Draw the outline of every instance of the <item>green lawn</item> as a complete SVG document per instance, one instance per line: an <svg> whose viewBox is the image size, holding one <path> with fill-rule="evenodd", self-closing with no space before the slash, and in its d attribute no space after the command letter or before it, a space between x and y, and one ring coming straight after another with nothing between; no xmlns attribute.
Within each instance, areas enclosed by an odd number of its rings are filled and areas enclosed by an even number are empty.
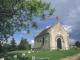
<svg viewBox="0 0 80 60"><path fill-rule="evenodd" d="M74 55L78 53L80 53L80 49L69 49L71 50L59 51L41 51L35 52L37 51L29 53L26 51L17 51L9 52L7 56L5 57L9 57L5 59L8 60L10 59L9 58L13 58L13 59L14 60L13 55L14 56L15 55L17 55L18 58L21 58L19 59L14 59L17 60L21 60L21 59L24 60L31 60L31 57L34 56L38 58L49 58L47 59L40 59L41 60L59 60L60 58ZM22 53L25 53L25 57L22 57ZM36 60L40 60L38 59L36 59ZM9 60L13 60L11 59ZM26 59L24 59L24 58L25 58Z"/></svg>

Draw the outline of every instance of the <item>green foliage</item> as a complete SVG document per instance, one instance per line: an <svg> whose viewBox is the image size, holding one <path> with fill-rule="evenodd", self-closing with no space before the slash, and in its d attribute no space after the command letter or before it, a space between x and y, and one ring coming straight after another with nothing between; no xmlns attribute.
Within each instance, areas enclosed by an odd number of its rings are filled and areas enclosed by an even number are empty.
<svg viewBox="0 0 80 60"><path fill-rule="evenodd" d="M3 49L2 50L2 45L0 41L0 53L1 53Z"/></svg>
<svg viewBox="0 0 80 60"><path fill-rule="evenodd" d="M4 44L0 43L0 53L5 53L9 51L10 51L11 45L6 43L2 43Z"/></svg>
<svg viewBox="0 0 80 60"><path fill-rule="evenodd" d="M9 52L11 49L11 45L6 43L4 44L3 45L3 52Z"/></svg>
<svg viewBox="0 0 80 60"><path fill-rule="evenodd" d="M19 50L26 50L30 49L30 46L27 40L23 38L22 38L18 47Z"/></svg>
<svg viewBox="0 0 80 60"><path fill-rule="evenodd" d="M50 4L41 2L42 1L34 0L0 0L0 41L5 41L6 40L11 36L17 31L26 30L29 34L29 31L31 27L36 28L37 28L36 20L35 22L33 19L34 15L35 17L39 17L43 18L48 17L51 15L53 15L54 9L52 9L50 8ZM47 13L44 12L47 11Z"/></svg>
<svg viewBox="0 0 80 60"><path fill-rule="evenodd" d="M16 13L16 9L14 9L15 5L16 5L18 0L0 0L0 41L3 42L6 40L7 40L7 38L13 34L13 27L11 19L14 14Z"/></svg>
<svg viewBox="0 0 80 60"><path fill-rule="evenodd" d="M42 51L31 54L34 56L44 58L49 57L49 60L58 60L62 58L69 57L67 56L72 56L76 54L80 53L80 49L73 49L75 48L68 50L61 50L55 51L57 50L53 51Z"/></svg>
<svg viewBox="0 0 80 60"><path fill-rule="evenodd" d="M32 60L26 56L21 56L23 55L19 53L17 54L11 54L7 56L5 56L5 60ZM18 56L16 57L18 58L14 58L14 55Z"/></svg>
<svg viewBox="0 0 80 60"><path fill-rule="evenodd" d="M11 41L9 45L9 43L6 43L2 44L4 45L0 44L0 53L4 53L12 51L23 50L30 50L31 48L31 46L26 39L22 38L22 39L19 45L17 45L15 39L13 37Z"/></svg>
<svg viewBox="0 0 80 60"><path fill-rule="evenodd" d="M22 58L20 59L25 59L26 56L29 60L33 57L31 56L35 56L36 58L49 58L49 60L58 60L62 58L69 57L67 56L72 56L76 54L80 53L80 49L71 49L69 50L65 50L59 51L61 50L57 51L56 50L54 51L40 51L36 52L36 51L30 53L26 53L29 51L17 51L8 53L7 57L11 57L13 59L12 57L15 55L17 55L19 59ZM21 57L22 53L25 53L26 55L22 57L22 55ZM36 59L38 60L40 59Z"/></svg>
<svg viewBox="0 0 80 60"><path fill-rule="evenodd" d="M16 41L15 43L14 37L11 41L11 43L10 50L13 51L17 50Z"/></svg>
<svg viewBox="0 0 80 60"><path fill-rule="evenodd" d="M10 51L14 51L17 50L17 46L15 41L14 38L13 38L10 43L5 42L5 43L2 44L1 42L0 47L0 53L5 53Z"/></svg>
<svg viewBox="0 0 80 60"><path fill-rule="evenodd" d="M16 5L18 0L0 0L0 22L6 20L11 17L12 17L13 14L15 14L16 9L14 9L15 5Z"/></svg>
<svg viewBox="0 0 80 60"><path fill-rule="evenodd" d="M76 41L75 45L77 46L75 47L80 47L80 42L78 41Z"/></svg>

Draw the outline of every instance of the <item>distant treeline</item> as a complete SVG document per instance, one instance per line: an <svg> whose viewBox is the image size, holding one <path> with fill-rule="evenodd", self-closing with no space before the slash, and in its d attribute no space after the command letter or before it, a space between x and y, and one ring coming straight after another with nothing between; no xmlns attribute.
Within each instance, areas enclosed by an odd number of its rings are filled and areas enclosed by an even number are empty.
<svg viewBox="0 0 80 60"><path fill-rule="evenodd" d="M11 43L6 43L8 42L1 44L0 42L0 53L12 51L21 50L30 50L31 48L31 46L27 40L28 39L21 38L23 39L21 39L19 44L18 45L13 37L11 41L9 42Z"/></svg>

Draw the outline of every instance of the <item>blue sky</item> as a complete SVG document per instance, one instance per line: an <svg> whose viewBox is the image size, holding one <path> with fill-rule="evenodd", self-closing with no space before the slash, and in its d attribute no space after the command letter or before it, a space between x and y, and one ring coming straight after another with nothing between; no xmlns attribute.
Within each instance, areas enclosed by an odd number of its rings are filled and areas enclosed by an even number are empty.
<svg viewBox="0 0 80 60"><path fill-rule="evenodd" d="M47 0L43 0L44 3L44 1L49 2L50 1L51 3L51 8L55 8L56 10L54 14L54 15L56 15L51 17L46 21L41 21L37 18L34 19L37 20L38 25L38 29L32 29L31 27L31 31L30 34L27 34L25 31L21 32L16 32L14 35L14 37L16 40L18 44L20 40L23 36L23 38L27 38L30 43L32 43L32 41L33 41L36 34L40 31L48 26L54 25L54 24L56 21L55 16L58 16L60 17L61 22L64 26L66 30L70 33L70 40L73 41L80 40L80 25L79 27L80 23L80 0Z"/></svg>

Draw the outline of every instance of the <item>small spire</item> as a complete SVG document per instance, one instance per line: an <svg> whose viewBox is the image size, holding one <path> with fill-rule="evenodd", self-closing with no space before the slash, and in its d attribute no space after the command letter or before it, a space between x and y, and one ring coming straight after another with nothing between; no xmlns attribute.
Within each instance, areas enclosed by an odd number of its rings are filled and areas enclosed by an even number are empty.
<svg viewBox="0 0 80 60"><path fill-rule="evenodd" d="M60 23L60 19L59 16L56 16L57 23Z"/></svg>

